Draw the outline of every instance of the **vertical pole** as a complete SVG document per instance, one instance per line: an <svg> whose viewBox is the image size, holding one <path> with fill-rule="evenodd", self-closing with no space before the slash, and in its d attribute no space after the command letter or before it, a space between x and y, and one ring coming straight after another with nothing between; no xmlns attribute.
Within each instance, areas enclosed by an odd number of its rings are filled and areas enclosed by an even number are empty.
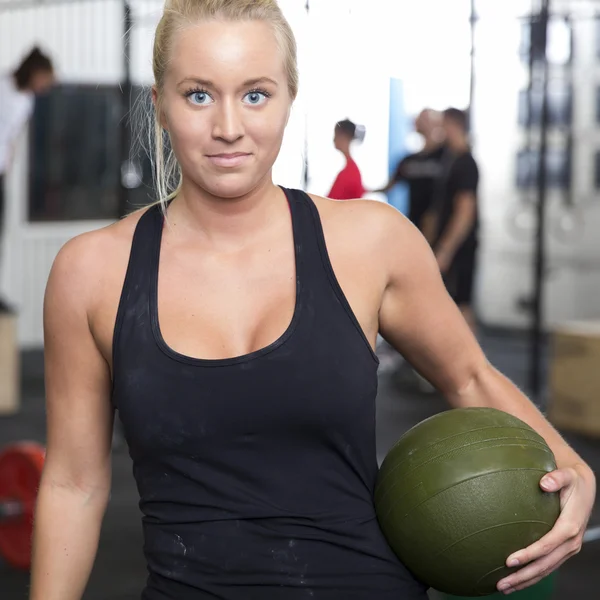
<svg viewBox="0 0 600 600"><path fill-rule="evenodd" d="M308 149L308 110L305 115L304 153L303 176L303 188L306 192L308 188L309 178ZM306 12L307 20L307 29L309 25L308 21L310 14L310 0L306 0L305 8Z"/></svg>
<svg viewBox="0 0 600 600"><path fill-rule="evenodd" d="M130 55L131 53L131 32L133 24L132 12L130 4L128 0L123 0L123 79L121 83L121 89L122 93L121 102L120 151L120 166L121 170L120 177L118 208L118 216L122 217L126 215L128 210L129 190L124 181L125 171L130 159L131 147L131 134L130 125L128 121L128 116L130 108L132 88Z"/></svg>
<svg viewBox="0 0 600 600"><path fill-rule="evenodd" d="M547 139L548 135L548 90L549 66L546 52L547 48L548 26L550 14L550 0L543 0L540 18L542 72L541 77L542 108L541 113L539 159L537 183L538 193L536 212L537 224L535 243L534 268L534 287L533 320L531 334L531 352L530 387L534 400L539 402L542 389L542 342L544 319L544 276L545 270L546 192L547 177L546 172Z"/></svg>
<svg viewBox="0 0 600 600"><path fill-rule="evenodd" d="M472 129L473 117L473 111L475 88L475 33L477 20L476 5L476 0L471 0L470 19L471 40L470 59L470 80L469 103L469 117L468 121L470 130Z"/></svg>

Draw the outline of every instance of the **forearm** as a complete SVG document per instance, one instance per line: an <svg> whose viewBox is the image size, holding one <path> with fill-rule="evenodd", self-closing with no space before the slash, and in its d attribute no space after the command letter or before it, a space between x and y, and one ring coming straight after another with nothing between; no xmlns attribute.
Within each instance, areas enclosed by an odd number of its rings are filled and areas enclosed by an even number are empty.
<svg viewBox="0 0 600 600"><path fill-rule="evenodd" d="M42 483L37 501L33 545L33 562L32 566L30 600L81 600L90 575L97 550L102 520L108 500L108 493L87 494L69 487Z"/></svg>
<svg viewBox="0 0 600 600"><path fill-rule="evenodd" d="M455 210L445 230L436 244L434 250L450 255L452 258L470 233L474 223L475 216L473 207L464 207L462 210Z"/></svg>
<svg viewBox="0 0 600 600"><path fill-rule="evenodd" d="M581 457L571 448L537 408L511 381L490 365L485 365L465 389L452 394L448 394L448 399L453 406L458 407L483 406L500 409L517 417L529 425L544 438L554 454L558 468L576 468L583 476L588 477L593 481L594 477L592 471Z"/></svg>

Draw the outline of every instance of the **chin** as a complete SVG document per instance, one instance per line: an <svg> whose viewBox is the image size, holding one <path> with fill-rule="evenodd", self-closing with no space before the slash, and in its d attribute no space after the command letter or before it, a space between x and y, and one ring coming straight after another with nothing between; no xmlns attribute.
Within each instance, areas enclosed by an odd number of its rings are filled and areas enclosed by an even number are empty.
<svg viewBox="0 0 600 600"><path fill-rule="evenodd" d="M257 186L259 182L246 175L240 174L228 174L226 175L218 175L208 179L203 182L202 187L212 195L215 196L228 199L234 199L242 197L253 191Z"/></svg>

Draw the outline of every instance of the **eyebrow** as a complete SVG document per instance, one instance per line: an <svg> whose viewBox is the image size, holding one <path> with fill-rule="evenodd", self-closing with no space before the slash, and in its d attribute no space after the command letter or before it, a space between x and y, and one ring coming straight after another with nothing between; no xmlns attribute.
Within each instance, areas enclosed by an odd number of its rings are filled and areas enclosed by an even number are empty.
<svg viewBox="0 0 600 600"><path fill-rule="evenodd" d="M278 83L274 79L267 77L259 77L244 81L241 87L248 87L260 84L270 83L278 87ZM214 88L216 87L213 82L196 77L190 76L191 77L186 77L181 80L178 85L188 82L192 82L205 87L210 87Z"/></svg>

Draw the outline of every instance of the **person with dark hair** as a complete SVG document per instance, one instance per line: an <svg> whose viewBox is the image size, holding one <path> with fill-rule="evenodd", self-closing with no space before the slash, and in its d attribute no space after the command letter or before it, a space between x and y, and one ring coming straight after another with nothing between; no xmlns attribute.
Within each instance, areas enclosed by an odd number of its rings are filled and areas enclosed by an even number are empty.
<svg viewBox="0 0 600 600"><path fill-rule="evenodd" d="M31 116L34 106L34 95L42 94L49 90L54 82L54 70L51 59L44 55L39 48L34 48L13 73L0 78L0 179L5 175L10 164L14 142Z"/></svg>
<svg viewBox="0 0 600 600"><path fill-rule="evenodd" d="M457 304L471 328L475 329L475 319L472 307L472 298L477 254L479 221L477 194L479 179L479 170L470 149L468 134L468 117L465 112L455 108L449 108L443 112L443 125L447 146L449 151L448 158L444 163L444 174L439 184L439 193L432 207L424 218L424 234L432 246L449 293Z"/></svg>
<svg viewBox="0 0 600 600"><path fill-rule="evenodd" d="M34 48L13 73L0 78L0 235L2 231L4 212L4 180L12 160L15 142L33 112L35 95L43 93L51 87L54 81L54 70L51 60L41 52L39 48ZM4 307L0 306L0 312Z"/></svg>
<svg viewBox="0 0 600 600"><path fill-rule="evenodd" d="M442 161L445 148L443 142L442 115L437 111L427 108L422 110L415 120L415 130L424 138L424 147L418 152L409 154L400 161L394 173L386 186L375 191L379 193L388 193L397 183L407 183L409 191L409 207L407 216L414 225L421 229L423 217L431 206L437 181L442 174Z"/></svg>
<svg viewBox="0 0 600 600"><path fill-rule="evenodd" d="M345 119L336 123L334 134L334 147L343 154L346 160L346 165L338 175L328 195L329 199L341 200L345 200L361 198L365 190L363 186L361 174L359 169L352 157L350 149L353 141L363 142L365 134L365 129L349 120Z"/></svg>
<svg viewBox="0 0 600 600"><path fill-rule="evenodd" d="M19 90L26 90L34 94L40 94L46 92L53 83L54 79L54 70L52 62L50 58L42 53L40 49L36 47L30 53L22 62L14 73L14 78L16 86Z"/></svg>

